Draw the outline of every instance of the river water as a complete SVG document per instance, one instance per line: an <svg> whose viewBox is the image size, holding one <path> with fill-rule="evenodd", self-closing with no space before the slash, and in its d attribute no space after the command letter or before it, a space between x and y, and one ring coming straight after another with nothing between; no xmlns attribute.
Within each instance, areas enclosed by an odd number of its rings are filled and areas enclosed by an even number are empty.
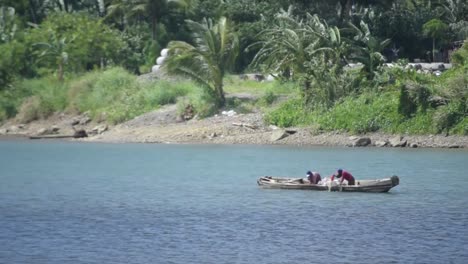
<svg viewBox="0 0 468 264"><path fill-rule="evenodd" d="M180 145L136 144L101 144L43 141L0 141L0 263L256 263L468 263L468 257L468 151L442 149L310 148L263 146ZM318 171L325 177L340 167L352 172L357 179L378 178L395 174L400 177L400 185L385 194L351 193L259 189L255 180L262 175L289 176L303 176L308 169Z"/></svg>

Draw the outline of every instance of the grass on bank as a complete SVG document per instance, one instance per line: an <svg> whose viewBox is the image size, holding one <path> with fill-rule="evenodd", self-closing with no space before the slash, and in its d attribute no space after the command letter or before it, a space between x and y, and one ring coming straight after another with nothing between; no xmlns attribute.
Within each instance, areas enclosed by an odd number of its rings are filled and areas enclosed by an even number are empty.
<svg viewBox="0 0 468 264"><path fill-rule="evenodd" d="M62 83L53 76L37 79L21 80L14 83L13 88L0 92L0 121L15 117L18 122L25 123L38 119L46 118L56 112L82 113L87 112L92 119L108 122L114 124L122 122L149 111L157 109L163 105L177 103L179 112L183 112L186 106L190 104L194 107L199 117L211 116L219 111L215 107L215 100L209 92L190 81L183 81L171 82L167 81L147 82L138 81L136 76L127 72L121 68L113 68L108 70L91 72L81 76L73 77ZM231 76L231 82L226 87L228 93L251 92L261 98L257 101L246 101L235 98L227 100L226 109L232 109L238 112L251 112L257 104L266 106L272 104L277 98L278 91L286 91L283 87L272 82L262 86L257 82L248 82L241 85L242 82Z"/></svg>
<svg viewBox="0 0 468 264"><path fill-rule="evenodd" d="M135 76L120 68L116 68L101 72L95 72L87 74L71 82L68 91L68 102L67 111L78 113L88 112L93 119L104 120L114 124L122 122L149 111L154 110L163 105L175 103L178 97L194 92L197 88L190 83L184 82L174 84L167 82L146 83L138 81Z"/></svg>
<svg viewBox="0 0 468 264"><path fill-rule="evenodd" d="M299 99L292 99L285 102L280 106L266 114L266 122L277 125L281 127L304 126L310 126L314 128L314 132L334 131L349 132L353 134L359 134L378 131L389 133L428 134L437 134L444 133L451 134L468 135L468 117L464 116L460 116L454 121L449 121L454 112L450 109L453 105L450 105L436 109L430 109L425 112L420 112L409 118L407 118L398 112L398 95L394 92L386 93L369 93L356 97L349 97L328 110L315 109L317 110L304 110Z"/></svg>
<svg viewBox="0 0 468 264"><path fill-rule="evenodd" d="M158 108L163 105L175 103L178 98L191 94L200 94L201 88L190 82L181 82L173 83L161 81L152 83L138 82L137 77L120 68L115 68L104 71L91 72L61 83L51 76L39 79L23 80L16 82L11 89L0 92L0 121L15 117L18 122L26 123L38 119L47 117L56 112L82 113L87 112L91 118L115 124L128 120L138 115Z"/></svg>
<svg viewBox="0 0 468 264"><path fill-rule="evenodd" d="M291 82L269 81L265 81L261 82L253 80L242 80L239 76L231 75L227 75L224 80L224 89L227 94L240 93L247 93L252 95L261 97L268 93L272 93L278 96L283 95L290 95L292 91L296 90L296 84Z"/></svg>
<svg viewBox="0 0 468 264"><path fill-rule="evenodd" d="M175 82L163 81L150 82L138 81L137 77L120 68L112 68L107 70L90 72L81 76L69 76L65 82L59 82L54 76L50 76L37 79L30 79L20 80L14 83L12 88L0 92L0 121L14 117L18 122L25 123L38 119L46 118L56 112L81 113L87 112L91 118L100 121L106 121L113 124L123 122L146 112L157 109L163 105L177 103L179 113L182 113L187 105L191 105L199 117L203 118L219 113L215 106L215 100L209 91L190 81L179 81ZM250 93L255 99L228 98L224 109L244 113L252 112L257 108L268 108L281 96L286 96L295 89L295 85L290 83L245 81L240 79L236 76L227 76L225 88L227 94Z"/></svg>
<svg viewBox="0 0 468 264"><path fill-rule="evenodd" d="M247 113L260 108L266 113L265 118L267 123L274 124L282 127L301 126L310 126L316 131L340 131L358 134L378 131L390 133L427 134L446 133L468 135L468 120L466 113L467 76L463 70L450 70L438 78L412 72L393 76L397 79L375 88L360 87L360 92L340 99L330 109L316 108L304 105L297 84L291 83L244 81L235 76L227 76L225 83L225 90L228 95L246 93L254 95L256 99L227 98L225 110L234 110L239 113ZM190 81L179 81L175 82L159 81L150 83L138 81L137 77L120 68L113 68L105 71L90 72L61 83L52 77L19 81L14 84L13 88L0 92L0 121L14 117L20 122L27 122L41 118L45 118L56 112L87 113L95 120L116 124L168 104L177 103L179 113L183 112L187 105L192 105L197 115L202 118L210 116L219 112L215 107L215 101L210 93ZM420 96L426 92L438 96L452 98L450 102L436 107L421 107L429 97ZM409 90L409 98L402 98L402 88Z"/></svg>
<svg viewBox="0 0 468 264"><path fill-rule="evenodd" d="M303 100L298 96L283 103L266 114L266 122L283 127L300 126L309 126L318 131L338 131L359 134L378 131L389 133L430 134L451 134L468 135L468 118L467 114L468 100L468 75L466 69L461 68L447 71L439 78L429 75L412 72L390 72L394 80L378 87L359 87L361 92L352 94L340 99L330 108L307 106L303 105Z"/></svg>
<svg viewBox="0 0 468 264"><path fill-rule="evenodd" d="M5 90L0 93L0 121L8 118L15 117L21 122L27 122L41 118L45 118L54 112L63 110L66 106L66 89L67 83L59 83L54 77L45 77L47 78L25 80L15 83L11 89Z"/></svg>

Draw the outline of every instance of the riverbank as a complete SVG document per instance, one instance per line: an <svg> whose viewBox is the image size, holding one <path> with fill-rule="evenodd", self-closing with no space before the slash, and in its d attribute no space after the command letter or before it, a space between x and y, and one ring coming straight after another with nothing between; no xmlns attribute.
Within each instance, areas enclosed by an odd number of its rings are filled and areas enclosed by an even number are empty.
<svg viewBox="0 0 468 264"><path fill-rule="evenodd" d="M169 105L157 110L144 114L124 123L114 126L92 121L86 115L72 116L61 114L57 114L46 120L39 120L26 124L15 124L12 120L0 127L0 137L5 138L15 136L27 137L42 135L71 135L78 130L86 130L88 137L68 140L89 142L130 143L200 144L236 144L312 146L346 146L353 147L368 146L387 147L468 148L468 136L420 135L394 135L378 133L373 133L362 135L352 135L345 133L331 132L323 133L310 127L306 127L282 129L277 127L264 124L263 113L259 112L244 114L239 114L232 111L225 111L215 116L204 119L194 119L187 121L183 121L178 117L176 105Z"/></svg>

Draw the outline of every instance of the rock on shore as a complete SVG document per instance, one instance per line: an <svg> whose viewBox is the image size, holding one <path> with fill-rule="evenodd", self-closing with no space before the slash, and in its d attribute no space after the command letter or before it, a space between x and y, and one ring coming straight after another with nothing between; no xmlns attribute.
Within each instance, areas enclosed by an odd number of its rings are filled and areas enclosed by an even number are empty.
<svg viewBox="0 0 468 264"><path fill-rule="evenodd" d="M468 148L468 136L449 136L435 135L423 136L393 135L374 133L361 136L355 136L344 133L329 132L316 134L311 128L297 128L283 129L273 126L264 124L262 113L239 114L226 111L222 114L200 120L194 119L187 121L182 121L177 118L175 106L167 106L160 110L149 113L112 128L110 131L84 140L89 141L118 142L182 143L207 144L259 144L282 145L313 146L338 146L361 147L371 146L382 147L443 147L448 148L452 147Z"/></svg>
<svg viewBox="0 0 468 264"><path fill-rule="evenodd" d="M62 114L58 114L46 120L40 120L27 124L16 124L12 122L7 123L0 127L0 135L19 135L28 136L47 133L72 134L78 129L82 129L86 131L89 137L80 139L69 139L82 141L123 143L130 142L165 143L218 144L262 144L308 146L333 146L366 147L370 146L381 147L406 147L417 148L424 147L468 148L468 136L418 135L392 135L377 133L356 136L344 133L329 132L317 134L315 130L306 127L283 129L273 126L264 124L262 112L239 114L229 110L215 116L200 120L196 118L186 121L178 117L176 105L170 105L154 111L147 113L121 124L114 126L93 122L88 119L86 115L72 117Z"/></svg>

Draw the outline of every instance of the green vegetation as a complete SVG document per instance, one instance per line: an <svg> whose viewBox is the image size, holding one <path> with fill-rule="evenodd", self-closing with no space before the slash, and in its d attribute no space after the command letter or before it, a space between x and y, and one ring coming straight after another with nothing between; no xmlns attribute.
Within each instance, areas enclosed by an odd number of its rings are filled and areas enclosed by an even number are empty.
<svg viewBox="0 0 468 264"><path fill-rule="evenodd" d="M282 127L295 126L313 126L322 131L337 131L348 132L356 134L379 131L390 133L435 134L440 133L468 135L467 119L468 91L468 75L466 69L461 68L448 71L438 79L412 71L406 72L400 69L388 69L385 73L396 79L392 84L388 83L377 90L370 87L360 88L366 92L353 94L336 102L332 108L314 107L303 107L303 101L297 98L285 102L277 108L269 112L267 116L267 121Z"/></svg>
<svg viewBox="0 0 468 264"><path fill-rule="evenodd" d="M260 41L252 45L251 48L260 47L259 51L253 60L252 65L255 67L259 67L268 72L277 72L285 79L300 82L303 90L303 96L307 104L314 103L326 104L336 99L340 95L337 95L337 85L333 81L333 77L341 74L344 65L340 60L343 55L344 46L338 28L330 26L316 15L306 14L306 19L294 16L292 5L287 12L283 11L277 14L275 22L272 27L267 28L260 33L261 37ZM318 92L313 89L318 86L322 87L322 96L312 96Z"/></svg>
<svg viewBox="0 0 468 264"><path fill-rule="evenodd" d="M143 83L137 80L135 76L120 68L114 68L103 72L99 71L89 73L64 83L49 77L22 81L15 84L15 89L6 91L1 94L0 98L5 99L0 101L0 117L9 118L16 116L19 122L27 122L41 118L45 118L56 112L64 111L72 113L79 113L88 112L91 118L106 121L110 123L118 123L132 118L143 113L156 109L163 105L176 103L177 99L182 96L199 94L200 88L189 82L183 82L171 83L162 81L154 83Z"/></svg>
<svg viewBox="0 0 468 264"><path fill-rule="evenodd" d="M187 19L187 23L192 33L192 40L195 44L194 46L186 42L176 41L170 42L168 46L168 56L163 66L170 74L179 75L186 77L209 89L209 92L213 93L216 99L217 105L221 107L225 105L226 101L223 86L223 79L226 72L233 64L238 54L238 39L236 35L230 32L226 17L221 17L216 24L210 19L204 19L202 23L198 23Z"/></svg>
<svg viewBox="0 0 468 264"><path fill-rule="evenodd" d="M10 118L25 122L47 117L57 112L88 113L94 119L118 123L166 104L177 103L180 113L189 110L201 117L213 115L223 109L234 109L238 112L250 112L259 108L267 112L266 121L281 126L311 126L318 131L338 130L359 133L378 131L393 133L430 133L467 134L468 92L468 2L461 0L401 0L379 1L323 0L313 1L223 0L139 0L135 1L107 0L28 1L24 0L4 0L0 5L0 122ZM163 68L169 75L182 75L195 82L186 81L143 83L134 75L148 72L161 50L166 47L170 48ZM408 69L406 63L415 59L431 62L452 62L454 67L438 77ZM261 82L240 79L236 75L250 72L275 75L276 82ZM249 94L250 99L232 98L232 94ZM384 67L384 62L394 62L395 68Z"/></svg>
<svg viewBox="0 0 468 264"><path fill-rule="evenodd" d="M436 39L438 39L442 38L445 33L447 32L448 26L443 22L439 19L431 19L431 20L424 24L423 27L423 35L431 37L433 42L432 49L433 60L435 59L436 43Z"/></svg>
<svg viewBox="0 0 468 264"><path fill-rule="evenodd" d="M264 82L260 82L253 80L243 80L237 76L230 75L225 77L224 82L224 90L228 93L248 93L252 95L261 96L268 92L271 92L277 95L284 95L286 96L293 93L297 90L297 85L293 82L284 82L278 81Z"/></svg>

